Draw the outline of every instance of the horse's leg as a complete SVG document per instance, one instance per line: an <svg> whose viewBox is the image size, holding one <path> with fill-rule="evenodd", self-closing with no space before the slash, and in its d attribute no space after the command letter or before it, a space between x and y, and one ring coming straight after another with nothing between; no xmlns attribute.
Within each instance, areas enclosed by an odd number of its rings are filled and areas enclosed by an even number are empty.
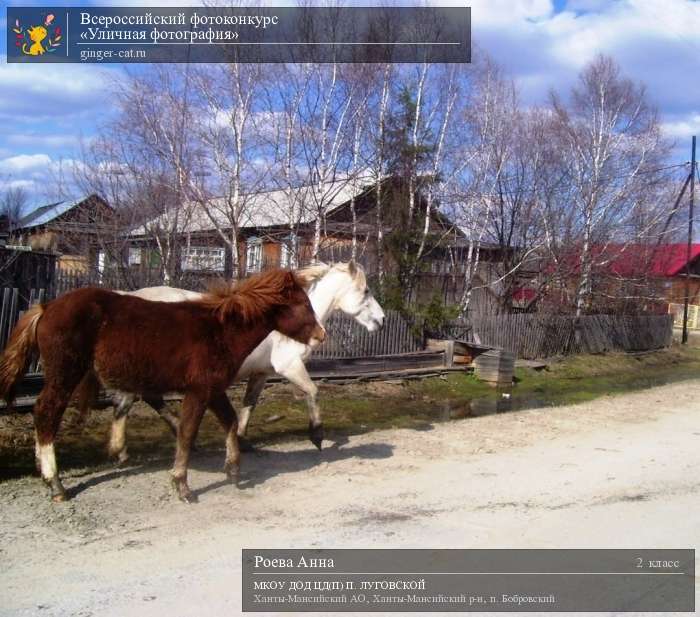
<svg viewBox="0 0 700 617"><path fill-rule="evenodd" d="M84 426L87 420L89 413L99 397L100 384L94 372L90 369L84 376L78 385L74 393L75 400L75 404L79 412L78 416L75 421L75 426L80 427Z"/></svg>
<svg viewBox="0 0 700 617"><path fill-rule="evenodd" d="M171 405L165 401L161 396L144 396L143 398L144 402L153 408L168 427L174 436L176 437L178 428L179 420L178 416L172 409Z"/></svg>
<svg viewBox="0 0 700 617"><path fill-rule="evenodd" d="M232 482L237 482L240 468L240 451L238 443L236 413L231 404L225 392L216 395L209 401L209 406L219 420L226 434L226 457L224 467L224 471Z"/></svg>
<svg viewBox="0 0 700 617"><path fill-rule="evenodd" d="M58 475L54 446L55 437L58 431L63 414L70 400L75 384L67 388L65 384L47 381L38 398L34 408L34 417L36 440L36 457L38 461L42 478L51 490L51 497L54 502L66 501L66 494Z"/></svg>
<svg viewBox="0 0 700 617"><path fill-rule="evenodd" d="M144 396L143 401L153 408L168 427L172 433L174 437L177 437L177 432L180 419L172 404L167 402L160 396ZM196 433L195 438L191 447L191 451L195 452L197 451L196 442Z"/></svg>
<svg viewBox="0 0 700 617"><path fill-rule="evenodd" d="M197 501L196 497L190 490L187 483L187 474L190 452L208 402L206 397L190 392L183 398L182 411L178 428L176 451L174 464L171 474L172 482L181 500L188 503Z"/></svg>
<svg viewBox="0 0 700 617"><path fill-rule="evenodd" d="M135 401L136 396L126 393L115 394L114 407L114 412L108 448L109 457L116 458L119 465L126 463L128 459L128 455L126 443L126 423L129 412ZM161 397L149 397L142 399L158 413L160 418L164 421L175 437L177 436L177 430L178 418Z"/></svg>
<svg viewBox="0 0 700 617"><path fill-rule="evenodd" d="M311 379L301 358L297 358L278 372L289 381L299 387L306 394L306 399L309 417L309 438L316 447L321 451L324 432L321 416L321 411L316 400L318 389Z"/></svg>
<svg viewBox="0 0 700 617"><path fill-rule="evenodd" d="M260 395L267 381L267 375L262 373L250 374L247 383L246 391L243 400L243 406L237 414L238 420L238 426L237 433L241 449L245 451L249 451L253 449L250 443L245 439L245 435L250 417L256 406Z"/></svg>
<svg viewBox="0 0 700 617"><path fill-rule="evenodd" d="M108 448L109 456L117 459L118 464L123 464L128 460L128 456L126 442L126 424L128 413L135 400L135 395L122 392L115 395L116 403L114 406L114 411Z"/></svg>
<svg viewBox="0 0 700 617"><path fill-rule="evenodd" d="M41 474L41 460L39 444L38 435L36 428L34 429L35 445L35 466L38 473Z"/></svg>

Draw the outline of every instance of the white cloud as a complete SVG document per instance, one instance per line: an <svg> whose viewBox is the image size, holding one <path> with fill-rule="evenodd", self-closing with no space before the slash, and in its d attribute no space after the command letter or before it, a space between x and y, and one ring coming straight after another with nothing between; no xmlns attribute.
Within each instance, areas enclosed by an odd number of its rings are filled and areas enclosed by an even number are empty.
<svg viewBox="0 0 700 617"><path fill-rule="evenodd" d="M0 173L9 174L25 173L41 169L46 169L52 162L51 157L46 154L22 154L0 160Z"/></svg>
<svg viewBox="0 0 700 617"><path fill-rule="evenodd" d="M76 159L53 157L45 153L37 153L33 154L21 154L0 159L0 188L17 187L22 187L32 194L34 198L40 195L47 195L56 181L71 183L74 171L80 167L81 162Z"/></svg>
<svg viewBox="0 0 700 617"><path fill-rule="evenodd" d="M79 145L80 137L76 135L56 134L46 134L44 135L31 132L25 133L15 133L7 135L5 139L6 143L12 146L26 147L48 149L58 149L75 146Z"/></svg>
<svg viewBox="0 0 700 617"><path fill-rule="evenodd" d="M473 0L467 4L471 7L472 24L477 27L488 26L501 26L514 25L526 22L537 22L550 17L554 10L552 0ZM454 3L458 6L464 3Z"/></svg>
<svg viewBox="0 0 700 617"><path fill-rule="evenodd" d="M22 179L18 180L10 180L4 182L0 181L0 191L3 191L13 189L24 189L27 193L32 194L36 192L38 188L38 186L36 182L32 180L27 180Z"/></svg>
<svg viewBox="0 0 700 617"><path fill-rule="evenodd" d="M70 64L43 64L7 63L4 54L0 59L0 91L4 92L0 100L0 114L28 119L33 116L49 117L73 114L104 102L105 72L101 67Z"/></svg>
<svg viewBox="0 0 700 617"><path fill-rule="evenodd" d="M698 54L700 47L697 42L697 29L700 24L700 4L686 0L629 0L625 2L608 3L602 10L580 14L565 12L557 15L544 25L545 32L550 39L555 54L561 61L580 66L602 51L610 53L625 47L632 47L643 50L649 42L662 42L677 53L686 49Z"/></svg>
<svg viewBox="0 0 700 617"><path fill-rule="evenodd" d="M700 54L700 3L689 0L620 0L613 2L601 2L597 0L570 0L563 11L549 10L547 1L505 1L474 0L472 15L473 39L499 62L518 82L526 104L540 104L545 101L549 88L567 93L583 66L600 53L611 55L620 64L623 74L647 85L650 99L659 106L662 119L674 118L680 121L697 109L700 98L700 81L689 77L696 73ZM676 126L677 131L686 130Z"/></svg>
<svg viewBox="0 0 700 617"><path fill-rule="evenodd" d="M685 139L689 140L692 135L700 135L700 113L691 113L687 117L672 121L666 122L662 124L662 130L667 137L674 139Z"/></svg>

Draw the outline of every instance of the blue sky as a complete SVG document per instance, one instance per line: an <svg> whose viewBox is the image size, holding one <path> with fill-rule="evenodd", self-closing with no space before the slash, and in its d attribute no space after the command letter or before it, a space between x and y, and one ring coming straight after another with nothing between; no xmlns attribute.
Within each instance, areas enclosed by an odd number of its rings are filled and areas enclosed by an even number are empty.
<svg viewBox="0 0 700 617"><path fill-rule="evenodd" d="M614 56L627 76L646 82L651 99L658 105L666 135L678 142L674 154L678 163L689 158L690 136L700 131L700 0L472 0L473 40L488 51L517 81L525 104L537 105L545 102L549 89L566 90L573 83L579 70L596 54L602 52ZM4 12L0 16L2 55L0 60L0 119L3 129L0 133L0 184L8 182L26 187L39 204L50 191L45 185L61 160L69 161L78 157L80 138L89 139L102 118L111 111L103 86L111 71L122 70L117 66L66 64L23 65L7 64L4 53L8 27ZM75 5L154 5L141 2L81 2L77 0L58 0L51 3L52 7ZM45 0L34 2L23 0L9 5L46 6ZM169 2L162 0L157 5L196 5L197 1ZM440 1L439 5L464 4ZM288 4L284 2L268 2L272 5Z"/></svg>

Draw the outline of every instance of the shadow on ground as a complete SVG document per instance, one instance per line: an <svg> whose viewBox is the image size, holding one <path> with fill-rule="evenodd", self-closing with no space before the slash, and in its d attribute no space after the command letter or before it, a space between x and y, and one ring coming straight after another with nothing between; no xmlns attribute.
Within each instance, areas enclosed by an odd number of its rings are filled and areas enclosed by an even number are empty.
<svg viewBox="0 0 700 617"><path fill-rule="evenodd" d="M357 458L368 460L387 459L393 455L393 446L386 443L366 444L346 447L338 442L320 452L311 448L303 450L283 451L259 449L242 457L241 474L238 486L241 490L252 489L279 475L307 471L322 463L331 464L348 459ZM95 473L67 489L68 496L72 498L90 489L103 484L151 472L167 472L171 465L171 461L163 459L144 463L124 468ZM231 483L223 472L223 452L213 454L208 452L195 455L191 461L190 470L220 474L222 478L192 492L198 496Z"/></svg>

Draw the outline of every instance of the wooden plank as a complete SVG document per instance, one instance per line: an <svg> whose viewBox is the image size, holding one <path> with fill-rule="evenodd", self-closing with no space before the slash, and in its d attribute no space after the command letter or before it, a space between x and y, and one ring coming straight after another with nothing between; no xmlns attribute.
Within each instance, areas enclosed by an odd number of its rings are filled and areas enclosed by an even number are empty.
<svg viewBox="0 0 700 617"><path fill-rule="evenodd" d="M10 306L10 294L12 293L10 288L3 288L2 307L0 313L0 343L3 349L6 345L8 337L8 333L10 326L9 308Z"/></svg>

